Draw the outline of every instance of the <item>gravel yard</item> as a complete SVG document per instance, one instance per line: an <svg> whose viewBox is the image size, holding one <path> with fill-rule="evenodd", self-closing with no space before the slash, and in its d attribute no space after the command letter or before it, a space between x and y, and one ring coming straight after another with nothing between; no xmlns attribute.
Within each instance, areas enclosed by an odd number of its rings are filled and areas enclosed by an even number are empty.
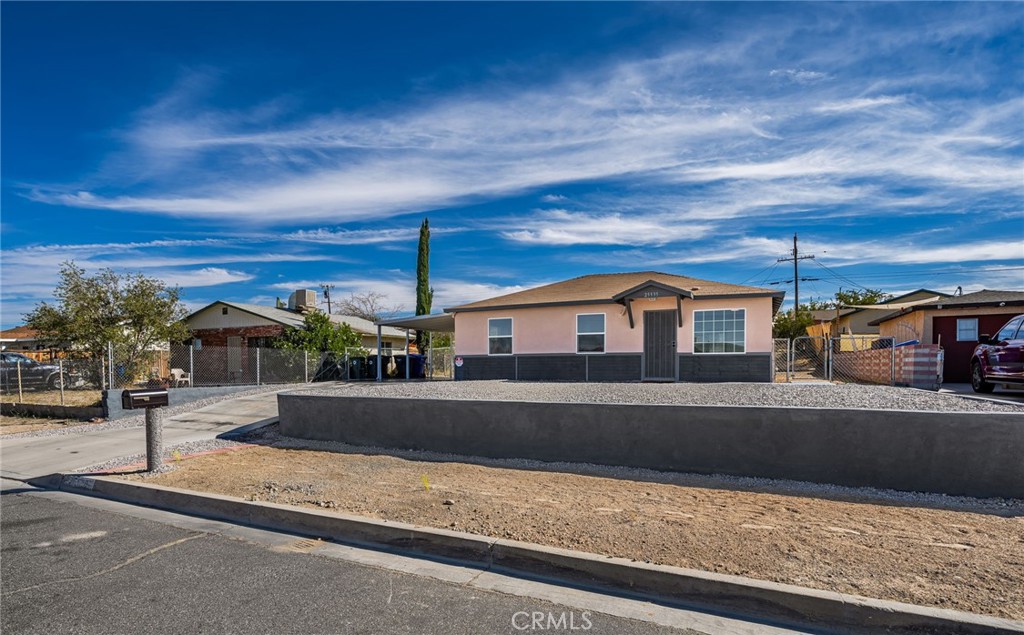
<svg viewBox="0 0 1024 635"><path fill-rule="evenodd" d="M157 475L131 475L124 478L263 501L342 511L372 517L755 578L866 596L1024 620L1024 500L971 499L743 478L662 473L646 470L508 460L476 460L424 452L393 452L277 437L275 426L249 440L262 445L174 462L172 471Z"/></svg>
<svg viewBox="0 0 1024 635"><path fill-rule="evenodd" d="M1024 413L1024 405L999 403L902 387L844 384L793 384L737 383L701 384L675 383L538 383L496 380L492 381L436 382L394 382L333 385L302 390L307 394L424 399L436 399L581 403L724 405L747 406L845 408L952 412L1009 412Z"/></svg>

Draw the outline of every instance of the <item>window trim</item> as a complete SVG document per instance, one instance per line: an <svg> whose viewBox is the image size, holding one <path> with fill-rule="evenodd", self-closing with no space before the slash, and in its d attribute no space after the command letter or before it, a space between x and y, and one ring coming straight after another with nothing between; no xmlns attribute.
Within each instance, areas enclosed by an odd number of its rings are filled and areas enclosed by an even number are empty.
<svg viewBox="0 0 1024 635"><path fill-rule="evenodd" d="M514 355L514 318L510 316L505 316L503 317L495 317L487 319L487 326L488 356L509 356ZM490 322L493 320L506 320L506 319L510 321L510 335L492 336L490 334ZM510 353L492 353L490 343L492 339L498 339L510 338Z"/></svg>
<svg viewBox="0 0 1024 635"><path fill-rule="evenodd" d="M575 317L576 345L576 355L603 355L607 353L607 314L602 311L597 313L577 313ZM591 316L598 315L602 316L603 328L601 332L587 332L581 333L579 330L579 317L584 316ZM583 352L579 350L579 335L602 335L602 351Z"/></svg>
<svg viewBox="0 0 1024 635"><path fill-rule="evenodd" d="M960 342L978 342L980 324L978 317L966 317L964 318L956 318L956 337L955 341ZM974 325L973 338L969 339L961 339L961 331L960 326L961 322L966 322L968 321L973 321Z"/></svg>
<svg viewBox="0 0 1024 635"><path fill-rule="evenodd" d="M737 308L733 307L718 307L720 308L698 309L691 310L691 353L694 355L747 355L749 350L748 341L749 330L747 317L750 310L746 307ZM704 312L723 311L743 311L744 314L743 319L743 352L698 352L696 338L696 321L695 316L697 312Z"/></svg>

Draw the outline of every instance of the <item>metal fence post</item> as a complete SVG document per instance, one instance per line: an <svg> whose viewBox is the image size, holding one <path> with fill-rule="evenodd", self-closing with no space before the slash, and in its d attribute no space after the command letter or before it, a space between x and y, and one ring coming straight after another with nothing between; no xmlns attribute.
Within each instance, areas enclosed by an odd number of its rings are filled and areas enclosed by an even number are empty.
<svg viewBox="0 0 1024 635"><path fill-rule="evenodd" d="M20 358L17 362L17 375L18 385L19 403L23 402L22 376L21 365L21 361Z"/></svg>
<svg viewBox="0 0 1024 635"><path fill-rule="evenodd" d="M113 380L114 376L113 363L113 349L112 342L108 342L108 386L110 389L114 389L114 384Z"/></svg>
<svg viewBox="0 0 1024 635"><path fill-rule="evenodd" d="M194 386L196 381L194 371L194 343L189 345L189 370L190 386Z"/></svg>
<svg viewBox="0 0 1024 635"><path fill-rule="evenodd" d="M890 343L891 354L890 375L890 386L895 385L896 373L895 364L896 366L896 354L895 339L893 336Z"/></svg>
<svg viewBox="0 0 1024 635"><path fill-rule="evenodd" d="M59 358L58 362L59 370L59 385L60 389L61 405L64 406L65 404L65 399L64 368L64 362L63 358Z"/></svg>
<svg viewBox="0 0 1024 635"><path fill-rule="evenodd" d="M309 383L308 351L307 349L304 349L304 382Z"/></svg>
<svg viewBox="0 0 1024 635"><path fill-rule="evenodd" d="M834 359L832 355L828 353L827 363L827 367L826 380L831 382L833 377L833 365ZM826 347L831 354L831 352L835 344L835 338L826 341ZM840 342L840 348L841 346L841 340Z"/></svg>
<svg viewBox="0 0 1024 635"><path fill-rule="evenodd" d="M259 385L261 384L261 380L260 376L261 366L260 362L261 362L260 349L258 346L256 349L256 384Z"/></svg>

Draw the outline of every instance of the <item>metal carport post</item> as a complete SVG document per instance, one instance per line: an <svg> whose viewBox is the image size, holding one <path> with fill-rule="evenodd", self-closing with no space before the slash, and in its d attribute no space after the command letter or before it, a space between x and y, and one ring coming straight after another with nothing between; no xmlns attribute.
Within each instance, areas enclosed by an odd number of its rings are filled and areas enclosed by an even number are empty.
<svg viewBox="0 0 1024 635"><path fill-rule="evenodd" d="M377 373L376 382L382 382L382 357L381 353L382 339L382 326L377 323Z"/></svg>

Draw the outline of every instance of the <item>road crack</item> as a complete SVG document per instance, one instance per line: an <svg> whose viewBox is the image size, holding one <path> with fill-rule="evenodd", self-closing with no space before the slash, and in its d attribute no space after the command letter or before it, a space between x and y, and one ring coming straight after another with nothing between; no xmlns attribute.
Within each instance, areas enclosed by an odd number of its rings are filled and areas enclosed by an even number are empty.
<svg viewBox="0 0 1024 635"><path fill-rule="evenodd" d="M189 541L206 536L208 534L196 534L190 536L166 543L148 550L130 558L114 566L104 570L83 576L72 577L49 581L3 593L3 597L6 597L53 585L57 584L87 580L112 573L116 571L157 553L163 550L183 543Z"/></svg>

